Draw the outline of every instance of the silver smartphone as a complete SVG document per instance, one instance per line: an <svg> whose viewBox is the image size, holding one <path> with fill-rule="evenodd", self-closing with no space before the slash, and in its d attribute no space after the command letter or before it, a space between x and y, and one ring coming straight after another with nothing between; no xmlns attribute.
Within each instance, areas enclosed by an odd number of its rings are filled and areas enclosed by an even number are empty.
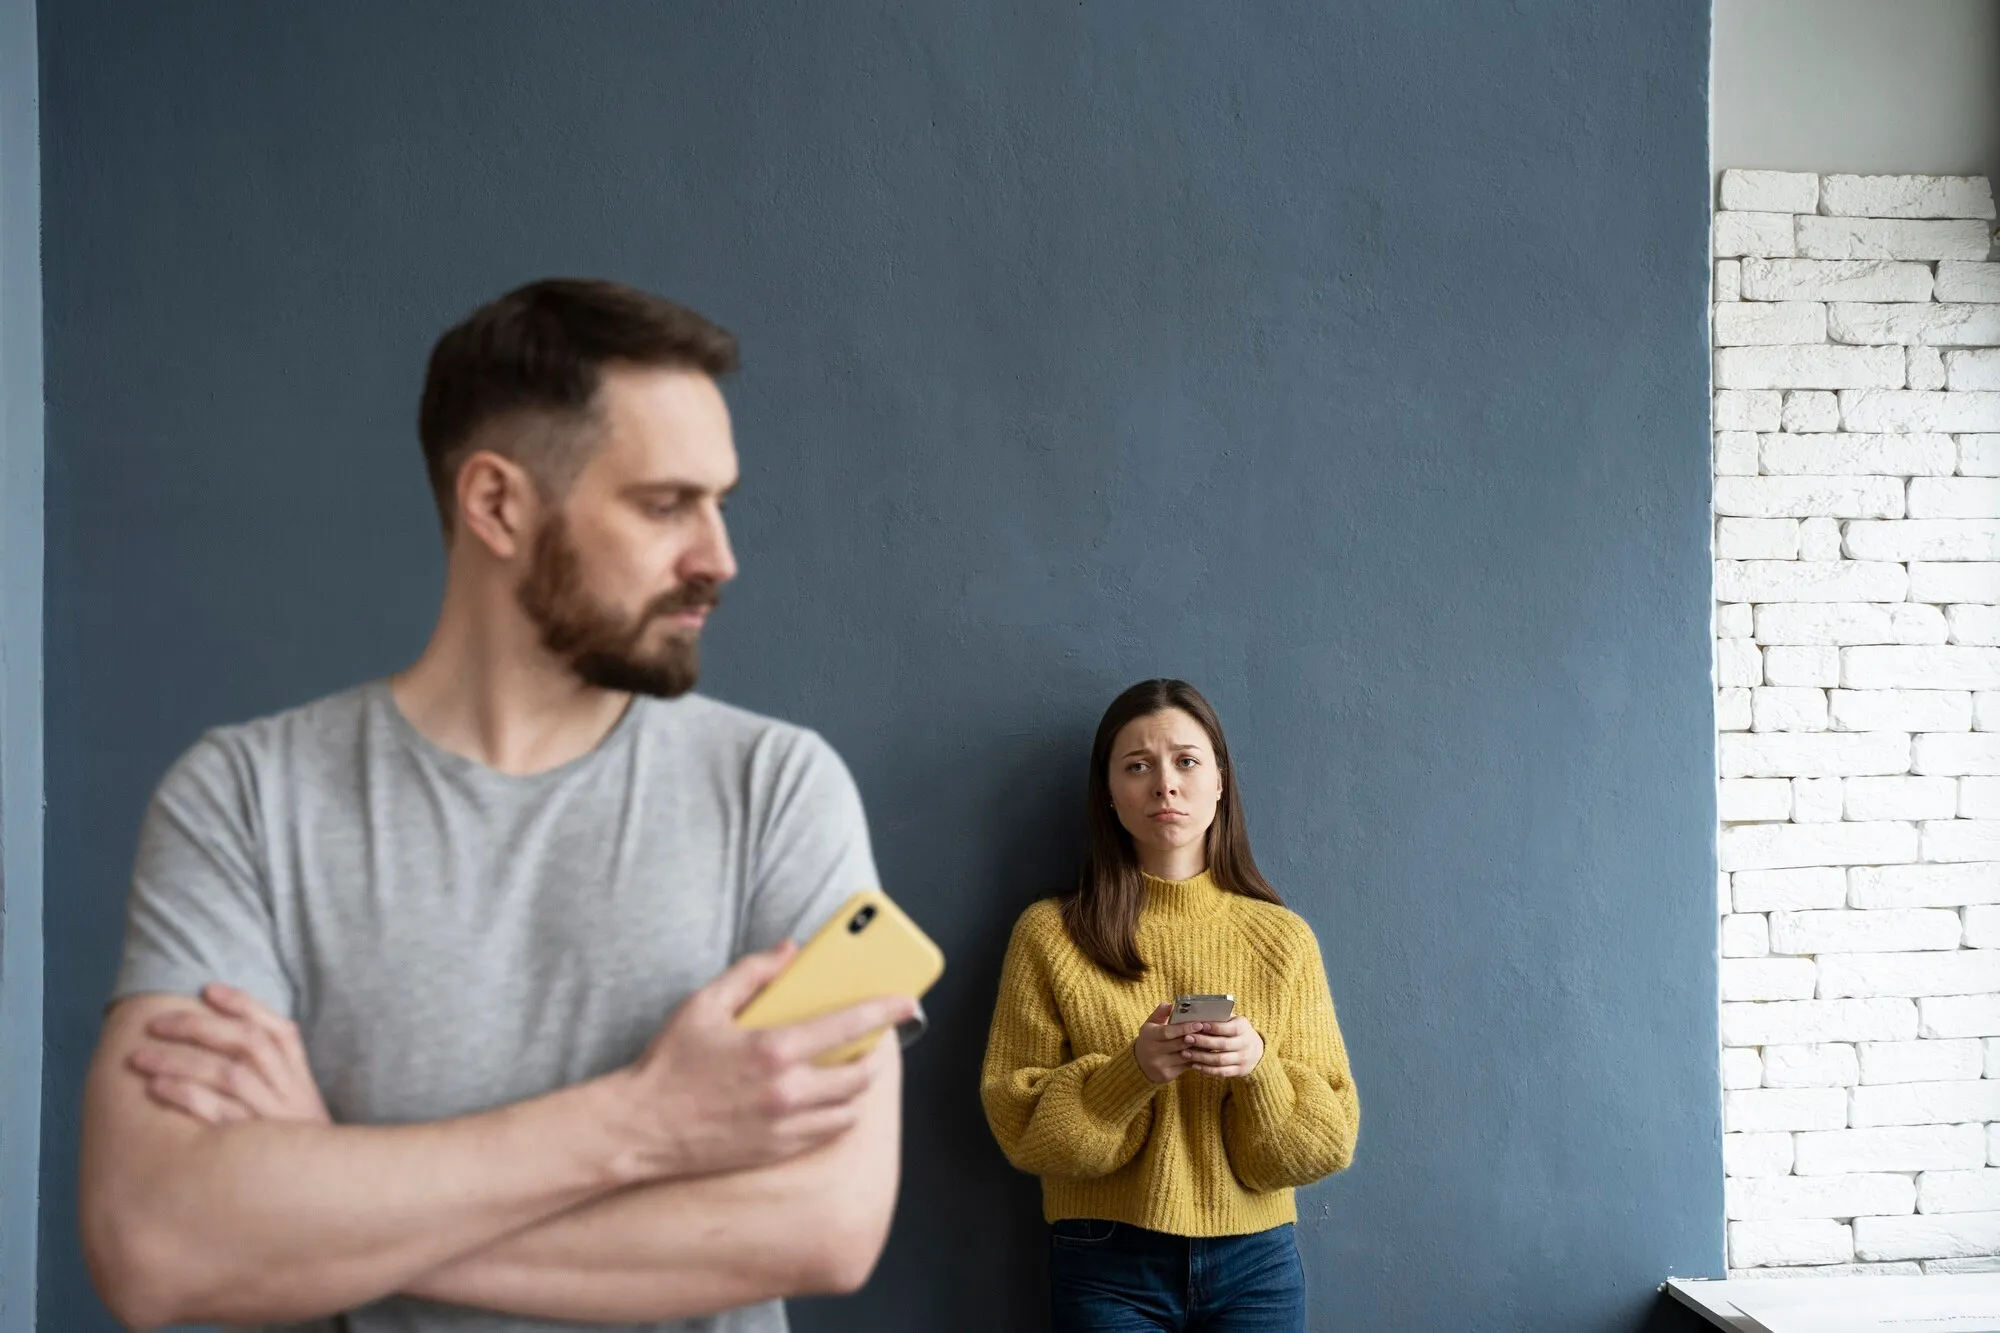
<svg viewBox="0 0 2000 1333"><path fill-rule="evenodd" d="M1178 996L1174 1005L1171 1021L1176 1024L1191 1023L1221 1023L1233 1017L1234 997L1228 994L1212 995L1192 994Z"/></svg>

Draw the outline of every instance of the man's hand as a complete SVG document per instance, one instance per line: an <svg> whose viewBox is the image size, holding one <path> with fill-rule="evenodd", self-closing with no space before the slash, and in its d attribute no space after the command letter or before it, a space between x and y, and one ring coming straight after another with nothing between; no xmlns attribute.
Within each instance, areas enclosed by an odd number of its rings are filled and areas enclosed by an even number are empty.
<svg viewBox="0 0 2000 1333"><path fill-rule="evenodd" d="M202 990L203 1009L175 1012L152 1020L145 1028L145 1040L129 1057L129 1066L146 1079L147 1093L155 1101L211 1124L260 1119L326 1124L331 1121L309 1067L296 1025L276 1015L248 994L226 985L212 984Z"/></svg>
<svg viewBox="0 0 2000 1333"><path fill-rule="evenodd" d="M1148 1081L1158 1084L1170 1083L1193 1066L1189 1058L1190 1040L1208 1026L1200 1023L1172 1024L1167 1021L1172 1012L1172 1004L1162 1003L1142 1026L1133 1046L1134 1057Z"/></svg>
<svg viewBox="0 0 2000 1333"><path fill-rule="evenodd" d="M1239 1014L1224 1022L1188 1026L1199 1029L1187 1042L1189 1064L1195 1071L1217 1077L1231 1078L1247 1076L1259 1065L1264 1051L1264 1044L1260 1035L1248 1019Z"/></svg>
<svg viewBox="0 0 2000 1333"><path fill-rule="evenodd" d="M789 964L797 949L789 941L772 950L743 959L679 1007L639 1060L617 1076L639 1178L704 1175L774 1164L820 1146L849 1131L859 1120L857 1101L889 1066L883 1059L863 1059L823 1069L813 1058L882 1029L894 1027L912 1017L916 1004L909 998L879 998L788 1027L748 1031L735 1023L739 1011Z"/></svg>

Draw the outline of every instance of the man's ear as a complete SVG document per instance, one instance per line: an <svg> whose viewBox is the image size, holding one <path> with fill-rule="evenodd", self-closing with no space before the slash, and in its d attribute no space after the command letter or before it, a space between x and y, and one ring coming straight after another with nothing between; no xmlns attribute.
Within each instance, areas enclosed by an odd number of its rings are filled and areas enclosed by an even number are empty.
<svg viewBox="0 0 2000 1333"><path fill-rule="evenodd" d="M456 479L457 525L496 557L509 560L521 553L540 503L533 481L518 463L490 450L477 450L460 466Z"/></svg>

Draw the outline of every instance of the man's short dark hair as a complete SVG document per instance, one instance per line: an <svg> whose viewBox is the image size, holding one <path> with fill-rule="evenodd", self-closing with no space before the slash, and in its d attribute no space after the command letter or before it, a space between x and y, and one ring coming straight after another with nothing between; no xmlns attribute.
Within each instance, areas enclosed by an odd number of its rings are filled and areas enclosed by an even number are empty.
<svg viewBox="0 0 2000 1333"><path fill-rule="evenodd" d="M615 364L697 370L717 378L737 370L740 356L734 336L694 311L659 296L613 282L584 279L546 279L523 286L478 309L440 338L430 355L419 415L419 434L438 509L447 534L454 528L456 477L481 426L512 414L540 418L547 428L524 432L506 452L531 473L547 496L563 495L591 451L590 417L605 366Z"/></svg>

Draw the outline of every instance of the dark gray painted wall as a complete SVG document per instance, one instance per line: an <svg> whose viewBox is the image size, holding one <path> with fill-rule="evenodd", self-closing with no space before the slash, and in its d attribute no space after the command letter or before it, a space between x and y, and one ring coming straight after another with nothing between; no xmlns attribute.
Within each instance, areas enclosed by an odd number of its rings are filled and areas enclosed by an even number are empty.
<svg viewBox="0 0 2000 1333"><path fill-rule="evenodd" d="M43 1009L42 865L43 857L42 688L43 544L43 390L36 28L33 0L0 0L0 1333L34 1333Z"/></svg>
<svg viewBox="0 0 2000 1333"><path fill-rule="evenodd" d="M547 272L604 273L676 294L738 329L750 367L733 389L747 478L734 520L747 571L712 632L711 691L822 728L851 761L871 807L886 878L954 959L912 1074L908 1186L889 1256L865 1296L802 1311L802 1330L1013 1330L1037 1326L1040 1265L1033 1192L986 1140L973 1082L1006 926L1068 866L1090 726L1117 687L1161 671L1198 680L1229 720L1261 859L1323 938L1367 1113L1358 1166L1305 1196L1302 1240L1324 1328L1608 1330L1634 1317L1660 1277L1719 1269L1721 1220L1714 972L1705 337L1705 4L1544 6L1490 15L1459 4L418 4L140 6L48 0L43 17L50 422L50 903L44 1328L102 1329L71 1237L75 1098L114 957L133 830L149 784L201 726L287 705L404 663L429 627L440 564L411 425L424 353L448 320L512 283Z"/></svg>

